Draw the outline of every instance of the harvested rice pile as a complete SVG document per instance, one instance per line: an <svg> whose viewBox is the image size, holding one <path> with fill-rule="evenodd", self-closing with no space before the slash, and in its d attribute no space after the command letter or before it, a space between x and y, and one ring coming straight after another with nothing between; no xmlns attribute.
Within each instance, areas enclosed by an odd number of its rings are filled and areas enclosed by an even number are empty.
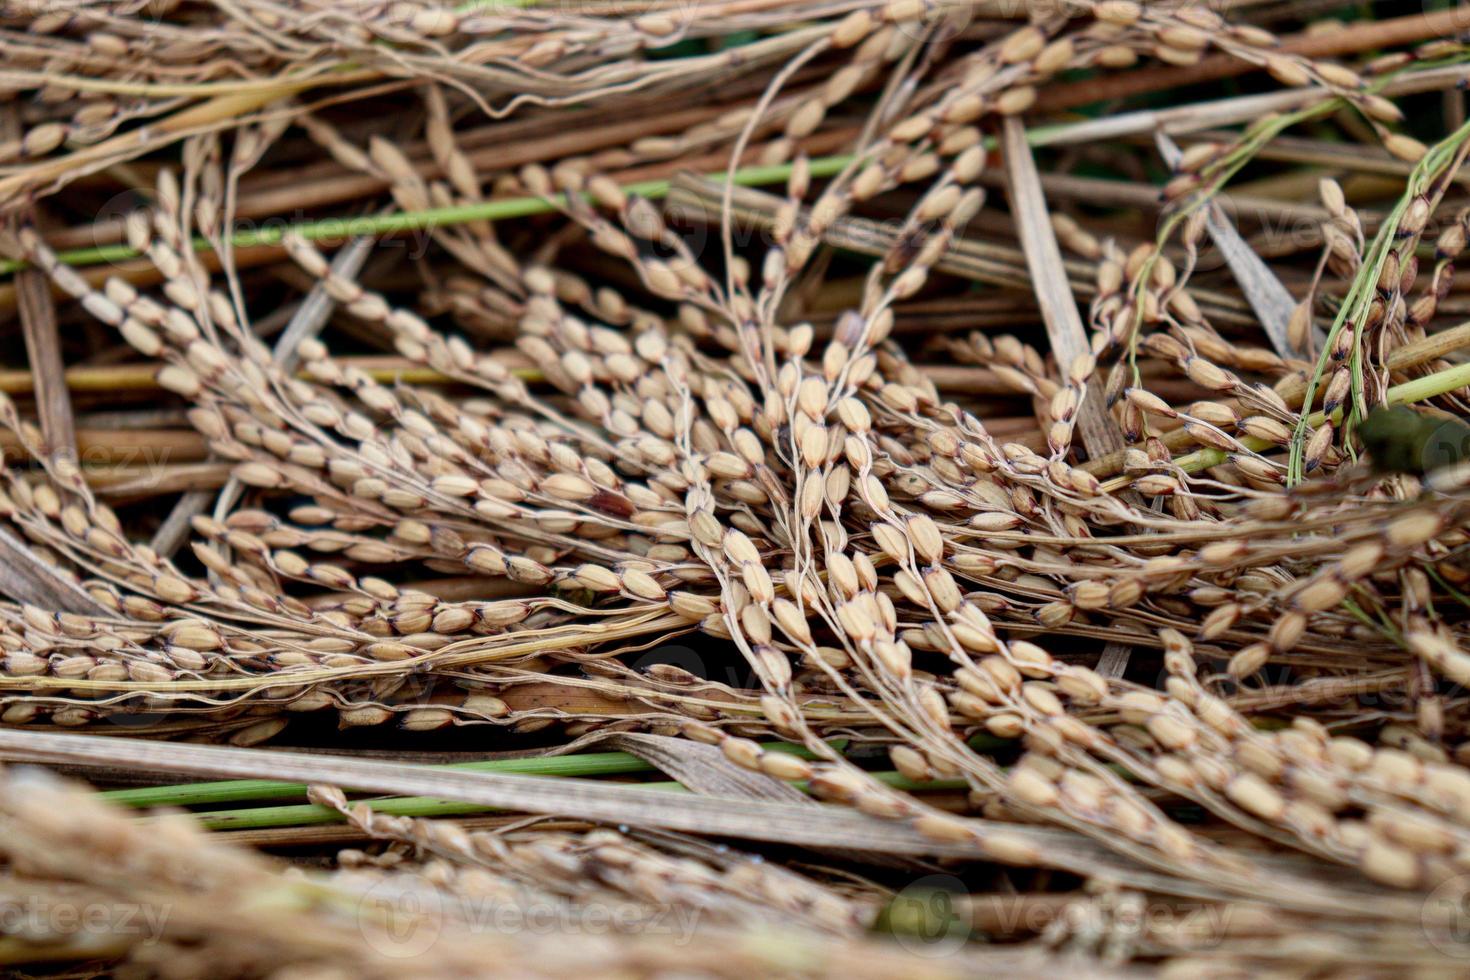
<svg viewBox="0 0 1470 980"><path fill-rule="evenodd" d="M454 7L435 0L3 0L0 4L0 361L0 445L0 969L62 976L896 976L1217 974L1459 976L1470 959L1470 534L1470 301L1456 264L1470 235L1467 7L1309 0L840 0L479 0Z"/></svg>

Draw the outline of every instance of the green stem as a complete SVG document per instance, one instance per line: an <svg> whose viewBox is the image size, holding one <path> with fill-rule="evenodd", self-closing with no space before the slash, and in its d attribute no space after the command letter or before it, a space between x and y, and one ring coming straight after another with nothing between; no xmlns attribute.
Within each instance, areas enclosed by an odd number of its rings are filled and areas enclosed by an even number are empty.
<svg viewBox="0 0 1470 980"><path fill-rule="evenodd" d="M1410 404L1426 400L1470 385L1470 362L1408 381L1387 390L1385 400L1388 405ZM1213 448L1205 448L1176 458L1173 464L1186 472L1198 472L1227 461L1230 456L1226 451ZM1247 435L1237 441L1254 452L1263 452L1275 448L1276 444ZM1325 413L1318 411L1304 418L1306 425L1316 427L1329 419ZM1104 484L1104 489L1114 489L1114 480ZM1122 478L1117 486L1126 485L1130 478ZM1342 416L1340 409L1333 414L1334 421Z"/></svg>
<svg viewBox="0 0 1470 980"><path fill-rule="evenodd" d="M557 209L551 198L519 197L417 211L404 211L350 218L329 218L293 224L269 224L236 231L228 240L234 248L278 245L289 231L308 241L343 240L366 235L388 234L481 221L507 220L552 212ZM136 259L140 253L124 243L69 250L58 254L58 260L69 266L88 266ZM733 172L733 183L742 186L761 186L785 182L792 175L793 163L744 167ZM808 163L813 178L826 178L840 173L854 158L851 154L814 158ZM670 180L652 180L623 185L624 192L650 199L664 199L672 189ZM1028 141L1034 145L1045 145L1070 126L1062 124L1028 130ZM11 274L30 265L24 260L0 260L0 274ZM198 252L213 248L204 238L195 238L192 245ZM725 171L706 175L711 180L726 180ZM997 141L988 138L985 144L993 149Z"/></svg>
<svg viewBox="0 0 1470 980"><path fill-rule="evenodd" d="M142 808L169 806L190 806L253 800L292 799L304 797L307 791L305 784L260 780L229 780L165 786L143 787L108 791L98 794L104 800L118 805ZM652 771L652 766L636 756L622 752L479 761L427 767L434 769L488 772L559 777L595 777Z"/></svg>
<svg viewBox="0 0 1470 980"><path fill-rule="evenodd" d="M1470 597L1462 592L1445 579L1438 569L1432 565L1424 566L1426 572L1461 605L1470 608Z"/></svg>
<svg viewBox="0 0 1470 980"><path fill-rule="evenodd" d="M264 780L229 780L105 791L97 795L110 803L137 808L178 807L265 800L298 800L306 796L306 784ZM597 777L651 772L655 767L626 752L608 752L560 756L480 761L426 767L433 769L505 773L554 777ZM307 803L277 806L209 811L193 814L209 829L239 829L314 824L335 822L334 811ZM420 816L443 816L487 811L485 807L455 801L412 797L387 799L373 803L375 809L391 815ZM894 788L907 791L963 788L963 781L913 782L894 772L875 772L872 776ZM978 733L968 741L969 748L982 754L1015 745L1012 741ZM785 751L808 759L812 755L800 746L778 742L763 744L766 750ZM846 748L846 739L831 742L840 751ZM678 788L678 783L641 785Z"/></svg>
<svg viewBox="0 0 1470 980"><path fill-rule="evenodd" d="M292 805L197 812L191 815L206 829L220 831L318 825L344 822L342 816L333 808L312 804ZM493 808L461 801L424 797L400 797L366 801L375 812L387 815L415 817L442 817L495 812ZM969 786L962 778L919 782L907 779L896 771L869 773L878 781L892 788L907 792L931 790L964 790ZM628 783L646 789L658 789L676 793L688 791L679 782ZM793 783L798 788L807 792L806 783Z"/></svg>
<svg viewBox="0 0 1470 980"><path fill-rule="evenodd" d="M343 822L343 817L333 808L314 804L295 804L277 806L201 811L190 814L206 829L220 831L319 825ZM393 816L436 817L496 812L494 808L462 801L425 797L398 797L366 801L375 812ZM678 782L632 783L643 788L678 790L683 788Z"/></svg>
<svg viewBox="0 0 1470 980"><path fill-rule="evenodd" d="M1391 405L1416 403L1470 385L1470 361L1442 371L1406 381L1389 389L1386 393L1386 402Z"/></svg>
<svg viewBox="0 0 1470 980"><path fill-rule="evenodd" d="M1308 382L1303 404L1311 405L1328 367L1337 338L1342 330L1350 326L1355 334L1349 367L1353 383L1349 423L1357 418L1361 400L1361 332L1387 258L1397 247L1399 225L1412 202L1426 192L1436 175L1454 160L1470 134L1469 121L1427 152L1411 172L1403 194L1383 223L1368 249L1345 298L1338 310ZM1305 476L1305 449L1308 426L1317 425L1304 415L1293 432L1288 463L1287 486L1300 482ZM1399 398L1400 402L1417 401L1431 394L1416 398Z"/></svg>
<svg viewBox="0 0 1470 980"><path fill-rule="evenodd" d="M290 231L309 241L344 240L359 236L389 234L480 221L506 220L556 211L556 207L550 198L520 197L417 211L394 212L350 218L330 218L293 224L268 224L235 232L228 241L235 248L278 245ZM69 250L57 256L66 265L85 266L118 262L138 257L139 252L124 243ZM791 175L792 164L748 167L734 172L734 182L747 187L783 182ZM623 186L626 193L659 200L670 192L670 180L651 180ZM845 155L820 158L810 161L813 177L826 177L837 173L853 158ZM23 260L0 261L0 274L12 273L29 265ZM211 250L211 243L203 238L193 239L195 251ZM724 180L727 174L715 173L710 179Z"/></svg>
<svg viewBox="0 0 1470 980"><path fill-rule="evenodd" d="M1246 128L1234 147L1219 159L1207 165L1199 175L1206 182L1186 199L1179 208L1166 215L1156 236L1156 249L1141 269L1132 286L1132 297L1137 309L1127 340L1127 355L1135 385L1142 383L1136 363L1137 342L1143 325L1143 294L1148 288L1153 268L1162 255L1164 247L1175 231L1191 214L1208 205L1236 173L1254 158L1262 148L1287 129L1308 121L1328 115L1350 104L1346 98L1335 97L1286 113L1269 115ZM1367 87L1370 92L1381 91L1398 72L1391 72L1373 80ZM1442 60L1446 64L1458 63L1464 56L1453 56ZM1390 220L1395 224L1402 211L1398 210Z"/></svg>

